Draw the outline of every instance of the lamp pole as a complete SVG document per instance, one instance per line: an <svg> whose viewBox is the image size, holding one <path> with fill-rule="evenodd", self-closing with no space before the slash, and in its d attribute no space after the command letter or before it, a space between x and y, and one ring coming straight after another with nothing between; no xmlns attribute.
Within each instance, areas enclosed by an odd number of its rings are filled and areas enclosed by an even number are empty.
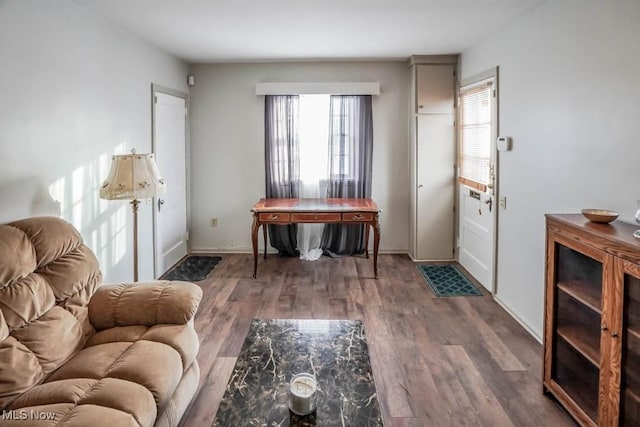
<svg viewBox="0 0 640 427"><path fill-rule="evenodd" d="M138 222L137 218L138 214L138 205L140 204L139 200L135 199L130 202L132 206L133 214L133 257L134 269L133 278L134 282L138 282Z"/></svg>

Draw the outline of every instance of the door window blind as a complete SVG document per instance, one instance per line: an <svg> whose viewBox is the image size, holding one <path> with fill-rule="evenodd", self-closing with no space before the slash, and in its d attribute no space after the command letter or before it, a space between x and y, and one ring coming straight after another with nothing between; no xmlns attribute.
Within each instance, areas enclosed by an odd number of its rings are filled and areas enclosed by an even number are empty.
<svg viewBox="0 0 640 427"><path fill-rule="evenodd" d="M492 94L493 86L493 78L466 87L462 87L460 91L459 144L459 175L458 180L462 184L483 192L492 186L492 181L490 164L491 160L492 106L493 98Z"/></svg>

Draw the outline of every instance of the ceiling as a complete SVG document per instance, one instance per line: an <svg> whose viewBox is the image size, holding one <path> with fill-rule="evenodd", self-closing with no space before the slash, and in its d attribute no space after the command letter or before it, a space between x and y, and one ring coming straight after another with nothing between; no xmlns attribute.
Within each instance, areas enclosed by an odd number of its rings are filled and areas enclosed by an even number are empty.
<svg viewBox="0 0 640 427"><path fill-rule="evenodd" d="M393 59L406 58L414 54L449 54L462 52L493 32L547 0L254 0L73 0L78 4L112 21L176 56L190 63L259 61L268 60L359 59Z"/></svg>

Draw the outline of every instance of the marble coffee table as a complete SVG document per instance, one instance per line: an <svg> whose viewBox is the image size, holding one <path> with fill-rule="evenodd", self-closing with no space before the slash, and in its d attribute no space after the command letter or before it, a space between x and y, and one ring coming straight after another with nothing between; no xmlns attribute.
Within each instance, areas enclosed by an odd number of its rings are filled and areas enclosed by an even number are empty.
<svg viewBox="0 0 640 427"><path fill-rule="evenodd" d="M376 394L362 321L345 320L302 320L254 319L240 353L217 413L213 426L341 426L384 426ZM313 373L318 381L317 408L311 415L299 416L289 412L289 383L292 376L301 372Z"/></svg>

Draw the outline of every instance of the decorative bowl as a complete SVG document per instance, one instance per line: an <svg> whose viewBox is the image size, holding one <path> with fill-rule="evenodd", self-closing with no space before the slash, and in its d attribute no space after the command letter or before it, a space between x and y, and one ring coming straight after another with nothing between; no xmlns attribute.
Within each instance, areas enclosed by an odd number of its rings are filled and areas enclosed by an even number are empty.
<svg viewBox="0 0 640 427"><path fill-rule="evenodd" d="M583 216L584 216L589 220L596 223L609 223L615 220L619 215L617 212L607 210L599 209L583 209L581 212Z"/></svg>

